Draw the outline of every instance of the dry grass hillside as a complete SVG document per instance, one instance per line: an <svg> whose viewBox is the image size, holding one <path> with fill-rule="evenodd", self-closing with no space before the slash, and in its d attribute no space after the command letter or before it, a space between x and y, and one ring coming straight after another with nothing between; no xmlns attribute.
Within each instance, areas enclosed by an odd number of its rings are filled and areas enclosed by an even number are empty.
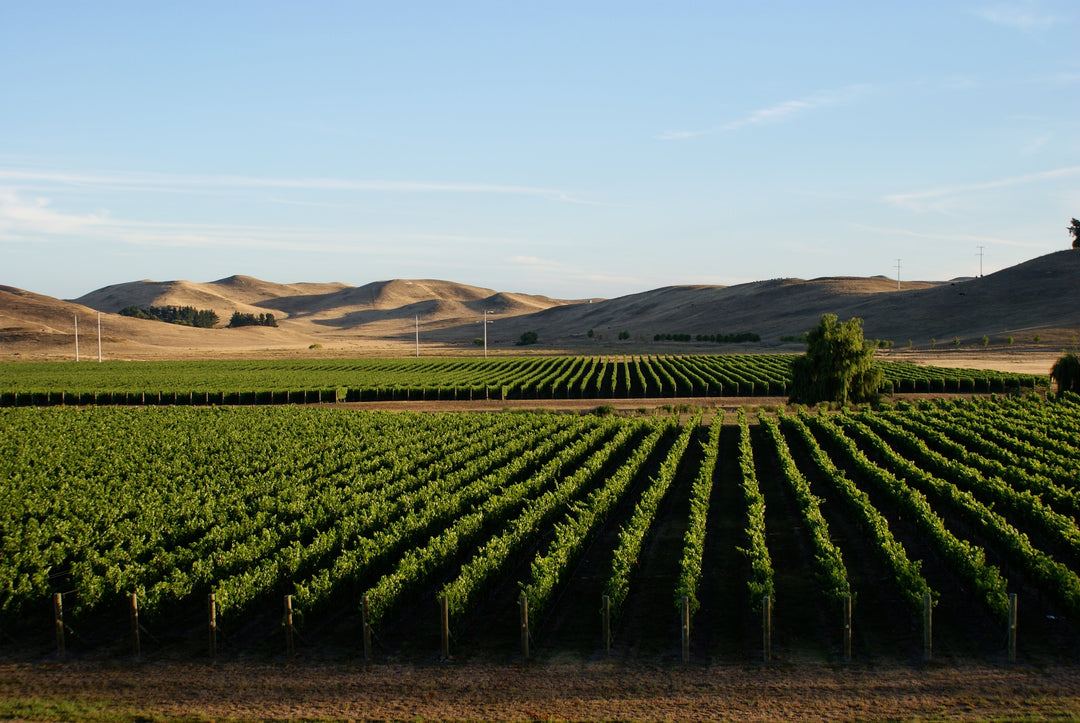
<svg viewBox="0 0 1080 723"><path fill-rule="evenodd" d="M84 356L96 354L96 319L101 311L103 353L109 358L137 359L304 355L404 355L413 353L417 323L425 354L475 354L474 341L483 336L482 317L489 311L488 339L491 352L563 350L573 352L741 351L747 348L706 344L657 344L651 340L658 333L702 334L755 332L763 341L752 348L800 350L800 344L781 344L780 337L799 335L816 324L822 313L862 317L867 337L892 340L898 349L928 350L935 339L938 353L960 337L963 350L980 350L986 334L992 349L1054 352L1073 344L1080 333L1080 252L1068 250L1043 256L985 277L947 282L904 282L898 292L895 281L882 277L862 278L778 279L731 286L672 286L613 299L587 302L510 293L438 280L390 280L355 286L339 283L276 284L241 275L206 283L138 281L106 287L69 302L10 287L0 287L0 354L4 360L74 358L74 315L79 315ZM234 311L275 314L279 328L195 329L119 316L115 313L127 305L186 306L214 310L225 324ZM525 331L537 331L541 343L536 347L518 348L512 344ZM630 331L630 341L617 340L620 331Z"/></svg>

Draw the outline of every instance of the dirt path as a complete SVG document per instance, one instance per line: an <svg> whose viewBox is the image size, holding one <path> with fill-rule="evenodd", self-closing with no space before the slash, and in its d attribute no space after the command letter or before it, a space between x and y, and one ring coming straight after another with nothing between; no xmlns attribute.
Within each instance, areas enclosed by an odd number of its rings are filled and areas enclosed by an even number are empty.
<svg viewBox="0 0 1080 723"><path fill-rule="evenodd" d="M972 667L871 669L817 666L757 668L731 667L626 666L610 663L572 663L508 666L437 666L278 664L72 663L46 665L0 664L0 717L100 718L104 712L130 720L148 716L267 719L438 720L475 720L512 721L545 719L594 720L867 720L923 718L944 719L1074 717L1080 714L1080 671L1074 668L1014 668Z"/></svg>

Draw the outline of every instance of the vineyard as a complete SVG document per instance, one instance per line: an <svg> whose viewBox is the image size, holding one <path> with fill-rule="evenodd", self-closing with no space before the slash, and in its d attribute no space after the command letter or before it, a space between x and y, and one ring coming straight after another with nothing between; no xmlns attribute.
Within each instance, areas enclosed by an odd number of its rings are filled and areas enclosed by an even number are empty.
<svg viewBox="0 0 1080 723"><path fill-rule="evenodd" d="M0 406L92 405L152 405L289 404L422 400L650 398L706 396L788 396L794 354L757 354L704 356L514 357L491 359L362 359L84 363L68 362L0 364ZM881 361L885 393L1002 393L1048 385L1047 376L1017 375L985 370L925 367L907 363Z"/></svg>
<svg viewBox="0 0 1080 723"><path fill-rule="evenodd" d="M439 653L445 655L511 658L532 652L712 660L917 660L928 654L930 611L934 656L1002 660L1016 630L1021 660L1074 662L1080 635L1080 443L1080 397L1048 400L1032 395L924 402L829 414L808 409L746 410L713 417L567 415L546 413L414 414L307 407L69 407L0 409L0 645L41 653L62 633L71 654L127 654L133 632L144 650L207 656L207 629L219 655L304 649L386 658Z"/></svg>

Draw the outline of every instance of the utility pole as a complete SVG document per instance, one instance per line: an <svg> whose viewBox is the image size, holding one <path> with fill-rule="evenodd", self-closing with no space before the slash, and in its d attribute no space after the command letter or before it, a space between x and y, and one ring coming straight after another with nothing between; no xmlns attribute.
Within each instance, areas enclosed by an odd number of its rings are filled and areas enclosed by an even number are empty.
<svg viewBox="0 0 1080 723"><path fill-rule="evenodd" d="M419 358L419 315L416 315L415 319L416 349L416 357Z"/></svg>
<svg viewBox="0 0 1080 723"><path fill-rule="evenodd" d="M495 313L485 309L484 312L484 318L483 323L484 331L483 335L484 349L484 358L487 358L487 327L488 323L487 318L488 313Z"/></svg>
<svg viewBox="0 0 1080 723"><path fill-rule="evenodd" d="M79 354L78 331L78 318L76 313L74 316L74 325L75 347L75 360L76 362L80 361Z"/></svg>
<svg viewBox="0 0 1080 723"><path fill-rule="evenodd" d="M896 259L897 279L897 291L900 292L900 279L901 259Z"/></svg>
<svg viewBox="0 0 1080 723"><path fill-rule="evenodd" d="M977 254L979 257L979 277L981 278L983 275L983 254L984 246L981 245L977 247L979 250Z"/></svg>
<svg viewBox="0 0 1080 723"><path fill-rule="evenodd" d="M97 324L98 346L98 362L101 363L102 359L101 327L101 316L100 311L97 316Z"/></svg>

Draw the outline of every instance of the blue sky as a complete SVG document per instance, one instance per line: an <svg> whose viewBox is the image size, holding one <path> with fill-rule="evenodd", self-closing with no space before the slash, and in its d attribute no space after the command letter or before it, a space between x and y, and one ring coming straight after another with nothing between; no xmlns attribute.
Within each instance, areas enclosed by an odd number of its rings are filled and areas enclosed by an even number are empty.
<svg viewBox="0 0 1080 723"><path fill-rule="evenodd" d="M945 279L979 273L997 270L1070 245L1065 228L1080 209L1080 6L1075 0L768 2L229 2L0 1L0 283L69 299L105 285L139 279L208 281L240 272L276 282L434 278L562 298L609 297L675 284L726 284L780 277L897 275L905 279Z"/></svg>

